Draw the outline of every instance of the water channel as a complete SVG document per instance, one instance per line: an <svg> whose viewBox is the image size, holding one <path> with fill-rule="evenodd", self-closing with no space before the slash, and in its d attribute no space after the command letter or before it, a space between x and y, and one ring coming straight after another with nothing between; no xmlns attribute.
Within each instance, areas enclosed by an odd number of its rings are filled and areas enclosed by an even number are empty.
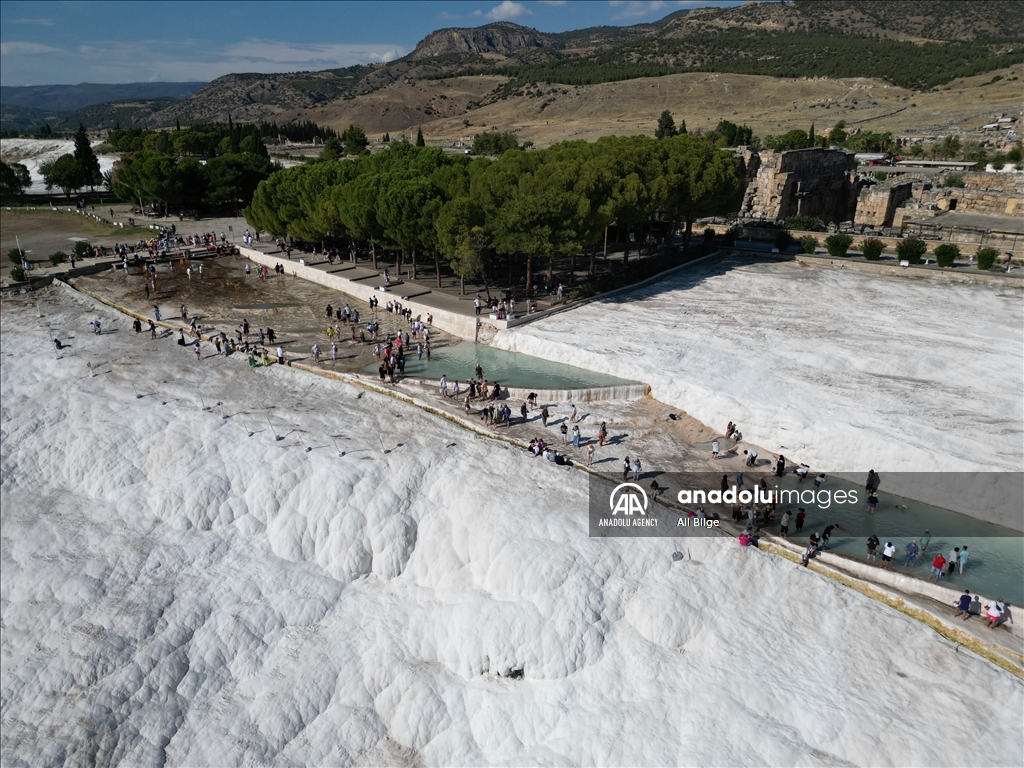
<svg viewBox="0 0 1024 768"><path fill-rule="evenodd" d="M526 355L468 342L464 342L431 350L431 361L417 358L414 343L406 355L405 376L438 379L445 374L452 383L456 380L463 382L473 377L477 364L483 369L484 376L492 386L496 382L507 387L531 389L573 389L622 386L637 383L632 381ZM378 363L364 367L365 372L377 373Z"/></svg>

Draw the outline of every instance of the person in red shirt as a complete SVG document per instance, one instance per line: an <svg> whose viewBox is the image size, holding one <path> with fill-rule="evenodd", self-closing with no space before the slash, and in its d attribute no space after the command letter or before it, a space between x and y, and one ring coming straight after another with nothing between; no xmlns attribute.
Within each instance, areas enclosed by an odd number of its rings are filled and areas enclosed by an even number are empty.
<svg viewBox="0 0 1024 768"><path fill-rule="evenodd" d="M942 578L944 574L943 572L946 561L945 557L940 553L938 553L933 560L931 574L928 578L930 582L934 576L936 583Z"/></svg>

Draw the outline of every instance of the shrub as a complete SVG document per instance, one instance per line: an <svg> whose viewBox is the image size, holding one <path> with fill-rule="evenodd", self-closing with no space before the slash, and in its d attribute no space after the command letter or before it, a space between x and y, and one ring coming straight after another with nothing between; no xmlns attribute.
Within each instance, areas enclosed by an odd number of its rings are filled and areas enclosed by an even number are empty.
<svg viewBox="0 0 1024 768"><path fill-rule="evenodd" d="M64 262L66 258L66 256L63 252L59 251L50 255L49 258L50 262L55 266L56 266Z"/></svg>
<svg viewBox="0 0 1024 768"><path fill-rule="evenodd" d="M77 258L84 258L92 253L92 247L87 241L75 241L73 248L74 252Z"/></svg>
<svg viewBox="0 0 1024 768"><path fill-rule="evenodd" d="M896 248L897 254L900 260L904 260L913 265L919 264L927 249L926 243L922 240L916 237L912 236L901 241Z"/></svg>
<svg viewBox="0 0 1024 768"><path fill-rule="evenodd" d="M876 238L868 238L863 241L862 248L862 252L865 259L873 261L878 260L885 249L885 244L880 240Z"/></svg>
<svg viewBox="0 0 1024 768"><path fill-rule="evenodd" d="M819 218L805 215L794 215L785 219L784 225L788 230L825 232L826 228L823 222Z"/></svg>
<svg viewBox="0 0 1024 768"><path fill-rule="evenodd" d="M787 229L781 229L777 234L775 238L775 247L781 252L785 251L793 244L794 239Z"/></svg>
<svg viewBox="0 0 1024 768"><path fill-rule="evenodd" d="M826 238L825 243L828 252L830 256L837 257L845 256L853 242L853 238L849 234L843 233L835 233Z"/></svg>
<svg viewBox="0 0 1024 768"><path fill-rule="evenodd" d="M935 247L934 252L937 262L940 267L948 267L952 266L954 262L960 255L960 250L955 244L945 243Z"/></svg>
<svg viewBox="0 0 1024 768"><path fill-rule="evenodd" d="M724 233L721 237L722 242L728 245L733 245L738 237L739 232L737 227L733 226Z"/></svg>
<svg viewBox="0 0 1024 768"><path fill-rule="evenodd" d="M887 173L883 171L877 171L872 174L876 181L883 182L887 181L888 177Z"/></svg>
<svg viewBox="0 0 1024 768"><path fill-rule="evenodd" d="M943 180L943 187L960 188L964 188L966 185L963 175L952 173L945 176Z"/></svg>
<svg viewBox="0 0 1024 768"><path fill-rule="evenodd" d="M975 256L978 268L981 270L989 270L993 266L998 255L998 251L993 248L983 248L978 250Z"/></svg>
<svg viewBox="0 0 1024 768"><path fill-rule="evenodd" d="M11 269L10 274L12 281L17 282L23 282L26 277L24 269L20 265Z"/></svg>
<svg viewBox="0 0 1024 768"><path fill-rule="evenodd" d="M7 255L9 260L16 265L20 266L22 262L22 253L19 248L14 248L9 250Z"/></svg>
<svg viewBox="0 0 1024 768"><path fill-rule="evenodd" d="M799 240L800 244L801 252L809 254L813 254L820 243L817 238L811 235L806 235Z"/></svg>

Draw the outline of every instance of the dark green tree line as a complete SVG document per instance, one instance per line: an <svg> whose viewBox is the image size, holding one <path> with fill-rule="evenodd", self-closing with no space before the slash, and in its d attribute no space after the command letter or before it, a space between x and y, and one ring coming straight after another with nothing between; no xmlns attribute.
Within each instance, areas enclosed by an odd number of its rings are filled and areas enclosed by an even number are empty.
<svg viewBox="0 0 1024 768"><path fill-rule="evenodd" d="M658 217L670 223L670 232L679 224L688 239L694 219L733 207L740 186L733 157L702 136L676 135L659 141L646 136L604 137L595 142L569 141L538 151L507 150L494 160L446 154L439 149L399 142L379 153L344 163L323 163L280 170L259 184L245 215L251 225L280 237L288 236L303 240L366 243L376 268L379 248L394 252L400 272L405 264L416 274L422 256L433 260L439 286L442 260L463 280L489 276L494 260L520 258L525 265L527 293L531 289L538 259L551 278L555 256L589 255L592 273L597 252L606 245L610 225L635 232L638 250Z"/></svg>

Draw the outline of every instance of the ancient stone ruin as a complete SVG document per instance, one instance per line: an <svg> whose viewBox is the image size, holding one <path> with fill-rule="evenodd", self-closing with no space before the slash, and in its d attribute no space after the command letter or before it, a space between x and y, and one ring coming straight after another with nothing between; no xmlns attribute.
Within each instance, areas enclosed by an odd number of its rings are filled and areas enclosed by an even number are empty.
<svg viewBox="0 0 1024 768"><path fill-rule="evenodd" d="M745 191L739 214L740 222L782 222L791 216L802 215L820 219L829 229L884 236L915 234L924 238L989 244L1016 251L1024 242L1024 223L1020 220L1024 207L1024 174L956 173L963 187L945 183L952 170L879 166L858 170L854 154L840 149L806 149L777 152L742 148L736 156ZM886 180L875 179L875 174L887 174Z"/></svg>
<svg viewBox="0 0 1024 768"><path fill-rule="evenodd" d="M813 148L780 152L770 151L756 152L747 149L742 154L743 176L747 182L740 211L741 218L766 221L780 221L796 214L817 217L827 224L851 220L856 209L858 185L854 155L842 150Z"/></svg>

